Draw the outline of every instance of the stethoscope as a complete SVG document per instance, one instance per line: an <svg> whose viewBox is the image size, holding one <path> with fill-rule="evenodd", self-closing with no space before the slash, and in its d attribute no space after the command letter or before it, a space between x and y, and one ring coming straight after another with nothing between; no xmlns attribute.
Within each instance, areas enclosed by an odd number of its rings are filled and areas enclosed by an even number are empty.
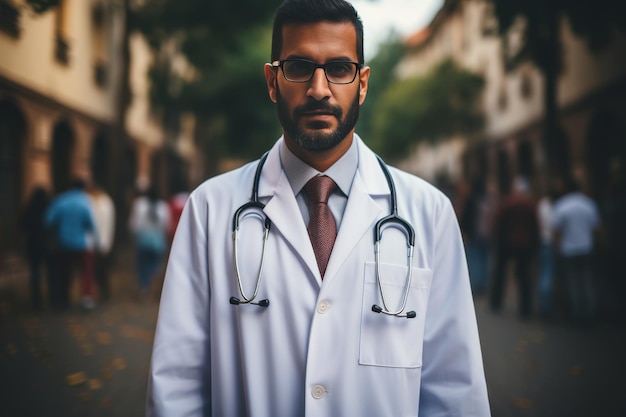
<svg viewBox="0 0 626 417"><path fill-rule="evenodd" d="M395 185L388 168L379 156L376 157L383 171L390 190L391 206L390 214L377 221L374 228L376 278L382 302L382 306L375 304L371 308L373 312L397 317L416 318L416 311L405 311L412 278L412 265L414 248L415 234L413 227L408 222L398 215ZM391 310L387 303L380 276L380 248L384 226L394 226L405 233L407 241L407 273L404 290L399 309ZM256 300L261 280L267 242L271 226L271 220L264 214L264 236L260 263L253 294L248 297L245 293L240 275L238 260L238 248L237 239L240 221L245 212L253 210L262 212L265 206L258 198L260 176L269 152L266 152L261 158L256 168L250 201L244 204L235 211L232 224L234 247L234 262L237 284L242 298L230 297L230 304L236 305L245 304L251 304L263 307L268 307L270 303L269 299Z"/></svg>

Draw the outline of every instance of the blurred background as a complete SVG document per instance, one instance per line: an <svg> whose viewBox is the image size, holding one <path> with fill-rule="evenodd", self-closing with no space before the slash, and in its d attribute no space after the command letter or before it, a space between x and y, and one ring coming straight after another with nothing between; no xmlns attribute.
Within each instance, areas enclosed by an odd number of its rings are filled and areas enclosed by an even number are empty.
<svg viewBox="0 0 626 417"><path fill-rule="evenodd" d="M280 127L267 94L262 68L269 59L272 17L279 0L224 2L191 0L0 0L0 397L12 416L141 415L159 290L158 279L148 300L138 298L129 215L138 193L152 187L175 211L180 197L210 177L257 158L280 136ZM356 131L386 161L420 176L441 188L453 201L465 238L494 416L626 415L626 408L617 400L624 389L624 296L626 288L626 7L623 2L600 0L559 1L555 0L361 0L352 2L364 19L366 64L372 68L369 90ZM58 313L45 306L33 311L24 230L24 211L36 189L42 188L53 198L65 191L76 176L99 186L112 198L116 215L111 268L111 297L87 314L78 308ZM581 324L571 318L567 283L559 279L558 247L552 255L555 272L547 274L542 250L558 232L539 207L542 199L554 206L574 181L598 213L591 255L593 318ZM523 193L536 212L529 228L537 228L537 237L528 241L529 258L502 255L502 222L515 222L502 214L508 198ZM499 279L500 292L490 290Z"/></svg>

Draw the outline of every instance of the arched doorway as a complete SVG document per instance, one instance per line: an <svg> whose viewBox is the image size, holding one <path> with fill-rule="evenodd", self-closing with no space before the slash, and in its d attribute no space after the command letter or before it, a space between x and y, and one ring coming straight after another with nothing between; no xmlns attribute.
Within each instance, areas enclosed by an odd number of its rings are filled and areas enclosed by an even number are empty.
<svg viewBox="0 0 626 417"><path fill-rule="evenodd" d="M586 141L588 172L588 179L593 197L599 200L603 198L611 181L612 172L617 166L626 167L626 133L617 117L612 113L608 111L599 111L593 118L589 128Z"/></svg>
<svg viewBox="0 0 626 417"><path fill-rule="evenodd" d="M67 121L62 121L57 123L53 130L52 153L51 157L52 167L52 183L56 194L60 193L68 189L71 180L72 170L72 159L74 151L75 141L75 136L71 127Z"/></svg>
<svg viewBox="0 0 626 417"><path fill-rule="evenodd" d="M110 145L105 132L103 131L99 131L94 139L91 152L91 162L92 178L95 183L106 189L110 188L109 187Z"/></svg>
<svg viewBox="0 0 626 417"><path fill-rule="evenodd" d="M532 180L534 173L534 154L532 144L527 140L523 140L518 144L517 153L517 161L518 173L523 176L527 178L528 180Z"/></svg>
<svg viewBox="0 0 626 417"><path fill-rule="evenodd" d="M497 152L497 157L496 161L497 167L497 172L498 190L501 195L507 195L510 190L511 181L510 168L509 155L505 149L499 149Z"/></svg>
<svg viewBox="0 0 626 417"><path fill-rule="evenodd" d="M26 140L26 132L27 126L25 116L15 103L9 100L0 101L0 250L4 253L17 251L19 239L15 238L19 233L19 221L22 199L22 173L24 144Z"/></svg>

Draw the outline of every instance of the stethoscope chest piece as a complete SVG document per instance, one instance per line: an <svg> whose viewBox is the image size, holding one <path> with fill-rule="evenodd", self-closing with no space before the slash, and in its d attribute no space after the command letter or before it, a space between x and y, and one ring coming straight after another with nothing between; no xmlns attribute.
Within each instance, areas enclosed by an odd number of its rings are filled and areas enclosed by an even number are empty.
<svg viewBox="0 0 626 417"><path fill-rule="evenodd" d="M390 190L391 204L391 213L377 222L374 228L376 275L382 306L377 304L372 305L372 312L398 317L416 318L416 311L405 311L412 278L412 266L415 236L414 229L408 222L398 215L396 191L391 174L381 158L377 157L382 170L385 175ZM234 247L234 264L237 283L241 298L232 296L229 301L232 305L250 304L262 307L268 307L270 303L268 298L256 301L263 273L263 268L268 238L271 227L271 221L263 212L265 205L259 201L258 195L261 172L269 151L261 157L256 169L253 183L251 199L236 210L233 217L232 228ZM394 310L390 309L383 287L380 274L380 248L383 231L388 226L393 226L403 231L407 240L407 266L408 270L404 289L399 308ZM240 222L248 211L256 211L264 220L264 236L260 263L252 296L247 296L243 287L238 260L238 234Z"/></svg>

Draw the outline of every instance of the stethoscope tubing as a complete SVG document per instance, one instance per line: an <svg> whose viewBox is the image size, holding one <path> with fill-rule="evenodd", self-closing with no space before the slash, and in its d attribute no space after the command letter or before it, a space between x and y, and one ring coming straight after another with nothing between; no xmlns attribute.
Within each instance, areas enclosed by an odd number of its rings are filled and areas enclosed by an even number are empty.
<svg viewBox="0 0 626 417"><path fill-rule="evenodd" d="M383 160L377 155L378 161L384 174L390 190L391 208L391 213L376 222L374 229L375 257L376 269L376 278L382 302L382 307L376 304L372 305L372 312L398 317L414 318L416 315L415 311L409 311L404 314L412 281L412 267L415 237L414 229L408 222L398 215L396 190L394 182L390 172ZM383 231L390 223L403 230L407 238L407 274L404 291L399 308L393 312L388 306L382 283L380 269L380 248ZM252 304L264 307L269 307L269 300L265 299L255 302L261 282L267 243L271 226L271 221L266 215L264 222L264 235L261 259L254 290L252 296L246 296L241 279L238 260L238 233L240 220L244 212L253 209L263 211L265 205L258 200L259 186L262 169L270 152L266 152L259 161L255 173L250 201L244 204L234 212L232 224L232 233L234 244L234 250L233 254L236 278L241 298L231 297L229 302L234 305L247 304Z"/></svg>

